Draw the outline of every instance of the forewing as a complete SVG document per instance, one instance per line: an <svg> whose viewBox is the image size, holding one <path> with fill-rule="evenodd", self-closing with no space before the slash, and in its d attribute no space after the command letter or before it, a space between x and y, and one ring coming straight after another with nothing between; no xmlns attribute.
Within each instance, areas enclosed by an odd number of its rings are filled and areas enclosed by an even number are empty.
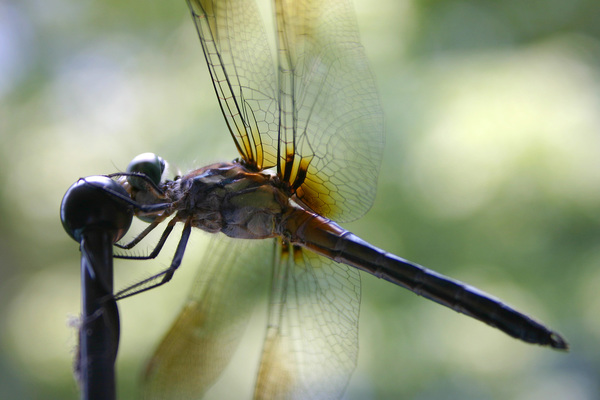
<svg viewBox="0 0 600 400"><path fill-rule="evenodd" d="M312 209L324 216L341 221L353 220L364 214L373 204L384 142L382 110L363 47L360 43L353 8L348 0L275 0L278 44L278 68L280 120L279 143L279 174L295 191L297 198Z"/></svg>
<svg viewBox="0 0 600 400"><path fill-rule="evenodd" d="M322 215L341 221L353 220L364 214L373 203L383 146L383 117L373 78L368 66L364 49L360 43L352 6L348 0L275 0L278 47L278 71L276 76L266 37L254 2L238 0L188 0L222 111L241 156L250 166L261 169L277 165L277 173L301 202Z"/></svg>
<svg viewBox="0 0 600 400"><path fill-rule="evenodd" d="M360 278L357 270L293 246L279 244L281 250L275 264L267 335L262 356L254 399L340 399L356 364L358 348L358 321L360 298Z"/></svg>
<svg viewBox="0 0 600 400"><path fill-rule="evenodd" d="M148 363L144 376L143 399L198 399L214 383L228 363L236 348L246 325L255 301L260 297L266 288L265 282L269 281L270 264L273 260L273 242L269 240L260 241L236 240L220 235L213 243L206 254L194 283L194 287L182 311Z"/></svg>
<svg viewBox="0 0 600 400"><path fill-rule="evenodd" d="M233 0L187 0L196 26L220 106L241 157L249 166L259 169L275 166L276 160L277 134L261 135L263 132L277 132L277 122L276 79L273 60L263 26L256 5L253 1Z"/></svg>

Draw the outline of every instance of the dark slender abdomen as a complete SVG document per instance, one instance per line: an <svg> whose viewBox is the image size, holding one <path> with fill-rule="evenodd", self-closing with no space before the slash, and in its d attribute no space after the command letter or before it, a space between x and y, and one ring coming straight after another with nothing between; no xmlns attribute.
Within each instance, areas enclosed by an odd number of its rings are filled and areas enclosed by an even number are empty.
<svg viewBox="0 0 600 400"><path fill-rule="evenodd" d="M557 349L568 349L568 344L560 335L524 314L519 312L480 290L408 261L373 246L326 218L298 209L287 220L288 231L296 232L290 240L332 260L352 266L403 287L456 311L477 319L501 330L511 336L529 343L550 346Z"/></svg>

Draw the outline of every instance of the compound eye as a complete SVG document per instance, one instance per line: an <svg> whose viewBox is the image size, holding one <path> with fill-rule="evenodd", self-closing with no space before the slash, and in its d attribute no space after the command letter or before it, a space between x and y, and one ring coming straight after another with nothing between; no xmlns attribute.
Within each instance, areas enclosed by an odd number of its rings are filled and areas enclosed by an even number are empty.
<svg viewBox="0 0 600 400"><path fill-rule="evenodd" d="M162 175L165 169L165 161L160 157L153 153L144 153L135 157L129 164L127 168L127 173L141 173L145 175L157 186L160 184ZM145 184L144 179L137 177L133 177L131 176L126 179L135 189L142 190L146 189L147 181Z"/></svg>

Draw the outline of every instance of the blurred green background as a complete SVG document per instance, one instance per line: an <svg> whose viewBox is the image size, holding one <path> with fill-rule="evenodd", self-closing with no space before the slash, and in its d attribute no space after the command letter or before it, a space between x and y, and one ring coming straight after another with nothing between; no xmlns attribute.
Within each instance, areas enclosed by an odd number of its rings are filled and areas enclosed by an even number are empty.
<svg viewBox="0 0 600 400"><path fill-rule="evenodd" d="M375 245L480 288L535 316L566 336L573 348L567 354L518 342L497 331L370 276L364 275L359 362L346 394L346 399L600 399L600 4L595 0L498 1L492 0L357 0L355 5L362 36L380 92L386 118L387 140L375 206L363 219L345 226ZM58 211L63 193L78 177L124 170L132 156L153 150L183 170L237 157L220 114L196 34L184 1L0 0L0 273L0 392L5 399L74 399L79 396L70 369L76 333L73 323L79 311L79 248L62 230ZM196 233L181 270L170 286L121 302L122 339L118 365L120 399L134 398L141 366L181 305L206 242L204 234ZM250 398L264 321L264 308L253 318L233 365L207 396L218 399ZM169 263L173 243L156 263L115 263L119 288Z"/></svg>

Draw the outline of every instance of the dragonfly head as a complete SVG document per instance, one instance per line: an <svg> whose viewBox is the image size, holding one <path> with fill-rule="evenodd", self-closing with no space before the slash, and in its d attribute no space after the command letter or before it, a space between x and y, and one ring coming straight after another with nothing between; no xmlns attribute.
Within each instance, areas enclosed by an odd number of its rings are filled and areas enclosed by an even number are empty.
<svg viewBox="0 0 600 400"><path fill-rule="evenodd" d="M127 167L126 172L129 173L141 173L148 177L156 186L160 186L163 176L163 174L166 168L166 162L160 157L153 153L142 153L134 158ZM130 175L127 180L132 187L137 190L146 190L147 184L144 179Z"/></svg>
<svg viewBox="0 0 600 400"><path fill-rule="evenodd" d="M152 204L164 202L164 198L158 196L160 193L153 189L149 183L152 182L156 188L162 189L161 187L164 181L164 175L167 168L167 164L163 158L153 153L143 153L133 158L127 167L126 172L131 173L141 174L145 177L137 176L127 176L126 180L129 185L128 191L133 199L143 204ZM138 215L139 218L147 222L151 222L157 217L153 215Z"/></svg>

